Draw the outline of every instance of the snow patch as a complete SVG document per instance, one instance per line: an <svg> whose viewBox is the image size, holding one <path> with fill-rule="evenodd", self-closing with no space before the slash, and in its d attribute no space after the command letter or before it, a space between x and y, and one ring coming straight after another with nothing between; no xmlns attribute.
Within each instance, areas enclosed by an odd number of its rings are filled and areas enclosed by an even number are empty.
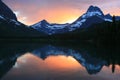
<svg viewBox="0 0 120 80"><path fill-rule="evenodd" d="M69 25L67 24L44 24L46 25L42 27L44 27L51 30L61 29L65 28L65 26ZM42 28L41 24L42 26L42 23L40 22L32 26L35 30L36 29Z"/></svg>
<svg viewBox="0 0 120 80"><path fill-rule="evenodd" d="M72 24L69 31L72 31L80 27L81 27L81 26L86 20L87 19L82 19L82 20L75 22L77 23Z"/></svg>
<svg viewBox="0 0 120 80"><path fill-rule="evenodd" d="M103 19L106 21L112 22L112 20L110 19Z"/></svg>
<svg viewBox="0 0 120 80"><path fill-rule="evenodd" d="M4 17L0 15L0 18L4 20L6 19Z"/></svg>
<svg viewBox="0 0 120 80"><path fill-rule="evenodd" d="M88 18L96 15L100 15L101 17L102 13L98 11L94 11L96 12L88 12L82 15L82 18Z"/></svg>

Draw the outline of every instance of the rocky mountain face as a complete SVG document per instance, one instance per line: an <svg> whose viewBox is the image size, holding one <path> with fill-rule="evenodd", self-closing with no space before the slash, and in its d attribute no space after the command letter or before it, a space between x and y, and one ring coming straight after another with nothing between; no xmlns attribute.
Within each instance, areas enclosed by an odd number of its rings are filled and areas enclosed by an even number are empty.
<svg viewBox="0 0 120 80"><path fill-rule="evenodd" d="M20 38L33 37L37 37L45 35L41 33L32 28L30 28L27 26L13 19L9 19L2 16L0 16L0 38L15 38L22 37Z"/></svg>
<svg viewBox="0 0 120 80"><path fill-rule="evenodd" d="M17 20L17 17L16 16L10 8L0 0L0 15L5 17L6 18Z"/></svg>

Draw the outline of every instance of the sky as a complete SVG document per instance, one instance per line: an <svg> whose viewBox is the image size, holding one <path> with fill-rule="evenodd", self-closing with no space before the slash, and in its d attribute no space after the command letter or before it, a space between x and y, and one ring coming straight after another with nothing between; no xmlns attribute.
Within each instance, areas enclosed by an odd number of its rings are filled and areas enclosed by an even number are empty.
<svg viewBox="0 0 120 80"><path fill-rule="evenodd" d="M100 7L101 9L104 13L105 14L110 13L112 15L120 16L120 0L3 0L3 2L9 6L14 12L16 14L19 21L26 24L27 25L32 25L40 21L45 19L46 20L50 23L57 23L61 24L66 23L70 23L74 21L84 13L85 13L90 5L92 5Z"/></svg>

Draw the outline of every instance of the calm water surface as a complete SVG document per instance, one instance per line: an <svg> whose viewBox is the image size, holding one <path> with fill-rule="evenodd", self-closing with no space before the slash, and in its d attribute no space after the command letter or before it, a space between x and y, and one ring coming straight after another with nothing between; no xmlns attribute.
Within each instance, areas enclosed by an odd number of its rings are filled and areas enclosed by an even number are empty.
<svg viewBox="0 0 120 80"><path fill-rule="evenodd" d="M36 47L32 45L34 48L24 48L20 45L19 47L12 47L7 48L5 47L1 49L1 52L6 53L14 53L12 52L16 53L11 55L13 56L8 56L6 57L7 54L1 58L0 63L0 72L1 80L120 80L120 70L119 61L111 61L106 59L99 58L94 56L89 53L89 49L88 51L84 49L78 49L54 46L52 45L37 46L37 49Z"/></svg>

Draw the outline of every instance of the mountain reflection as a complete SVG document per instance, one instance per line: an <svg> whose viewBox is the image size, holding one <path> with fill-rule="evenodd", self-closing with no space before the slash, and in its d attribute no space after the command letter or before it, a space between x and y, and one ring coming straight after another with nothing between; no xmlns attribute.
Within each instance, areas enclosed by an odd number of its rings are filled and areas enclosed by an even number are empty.
<svg viewBox="0 0 120 80"><path fill-rule="evenodd" d="M102 69L103 66L107 64L106 61L102 60L98 58L93 57L88 53L86 51L82 51L80 52L76 50L70 49L69 48L57 47L49 45L48 45L46 46L45 46L41 48L37 49L32 52L35 56L36 55L44 60L46 58L49 56L55 56L56 55L57 56L58 55L71 56L78 61L81 65L85 67L89 74L94 74L98 72Z"/></svg>
<svg viewBox="0 0 120 80"><path fill-rule="evenodd" d="M8 45L2 44L4 45L0 46L0 77L1 77L6 74L6 72L10 70L11 68L13 69L19 67L19 65L24 64L28 65L27 64L31 61L32 63L32 59L34 62L35 60L39 61L41 60L45 61L49 59L50 57L50 59L47 63L47 66L51 67L48 65L48 63L53 63L55 64L56 62L57 67L63 67L67 70L72 67L75 68L75 67L79 68L86 69L89 75L94 74L98 75L97 74L105 68L103 67L107 67L111 68L111 72L117 72L115 71L116 65L118 70L119 68L120 62L119 53L119 49L115 47L116 48L106 47L98 47L91 45L81 45L77 46L75 45L69 46L53 45L47 44L49 45L37 44L6 44ZM37 63L40 66L45 66L40 64L35 62L37 66ZM28 59L31 55L32 55L32 58ZM56 60L55 57L51 58L52 56L56 56ZM64 58L62 59L58 60L60 59L58 58ZM51 66L55 66L56 65L51 65ZM25 54L28 53L29 51L29 54ZM70 64L67 63L71 62L70 63ZM16 61L17 59L17 63ZM29 62L27 62L28 60ZM63 61L63 65L62 63ZM76 65L77 63L77 67ZM66 61L68 62L65 62ZM24 72L25 74L25 71Z"/></svg>

